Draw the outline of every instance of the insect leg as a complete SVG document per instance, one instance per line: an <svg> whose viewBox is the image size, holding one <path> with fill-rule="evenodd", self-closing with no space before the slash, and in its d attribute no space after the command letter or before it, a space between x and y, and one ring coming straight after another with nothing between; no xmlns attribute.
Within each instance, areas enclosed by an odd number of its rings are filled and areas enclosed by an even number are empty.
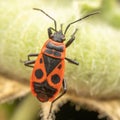
<svg viewBox="0 0 120 120"><path fill-rule="evenodd" d="M34 57L38 56L37 52L36 54L28 54L27 58L29 59L26 61L24 61L20 60L21 63L24 63L25 66L30 67L35 67L32 65L30 65L35 63L35 60L30 60L30 57Z"/></svg>
<svg viewBox="0 0 120 120"><path fill-rule="evenodd" d="M30 61L30 57L36 57L40 54L36 53L30 53L32 54L28 54L27 58L28 56L28 61Z"/></svg>
<svg viewBox="0 0 120 120"><path fill-rule="evenodd" d="M75 39L75 35L78 29L74 30L76 31L71 35L71 37L65 45L67 47L69 47Z"/></svg>
<svg viewBox="0 0 120 120"><path fill-rule="evenodd" d="M51 114L52 112L53 103L63 96L66 92L67 90L66 81L64 79L62 84L63 86L63 92L60 94L62 95L60 95L53 101L52 101L49 112L48 119Z"/></svg>
<svg viewBox="0 0 120 120"><path fill-rule="evenodd" d="M66 57L65 58L66 60L71 63L76 65L80 65L79 64L78 62Z"/></svg>
<svg viewBox="0 0 120 120"><path fill-rule="evenodd" d="M35 60L22 61L20 59L20 62L24 63L24 65L28 67L32 67L33 68L35 66L31 65L35 63Z"/></svg>

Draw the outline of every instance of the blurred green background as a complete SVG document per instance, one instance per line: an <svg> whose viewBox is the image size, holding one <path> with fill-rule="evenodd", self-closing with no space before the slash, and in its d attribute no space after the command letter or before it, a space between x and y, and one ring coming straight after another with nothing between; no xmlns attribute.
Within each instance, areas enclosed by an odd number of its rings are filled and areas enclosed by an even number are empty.
<svg viewBox="0 0 120 120"><path fill-rule="evenodd" d="M120 76L115 77L119 72L120 64L119 60L120 56L118 53L120 52L120 48L118 47L120 42L120 0L61 0L52 0L50 1L46 0L42 1L38 0L20 0L22 1L16 0L1 0L0 3L0 67L1 65L0 73L6 75L10 74L11 76L15 76L16 80L18 78L22 79L29 80L30 73L31 69L26 68L20 64L19 59L26 59L26 55L29 53L36 53L39 51L47 37L47 28L53 25L52 21L47 18L46 16L41 13L32 10L33 7L40 8L46 11L56 19L57 19L58 23L63 23L66 25L67 22L75 20L75 19L85 15L94 11L100 11L102 14L93 17L91 24L96 23L100 26L94 25L90 25L84 22L80 25L72 26L67 36L68 37L72 33L72 29L77 26L81 29L78 33L77 39L93 39L89 42L94 44L94 40L101 39L97 35L101 34L105 36L107 32L111 33L111 36L106 36L107 41L108 42L104 41L104 36L102 42L105 42L102 45L103 49L105 44L110 42L110 46L114 47L110 54L108 55L114 55L111 53L117 51L116 55L111 59L116 61L114 66L109 64L111 70L116 71L113 75L113 81L105 82L105 83L100 89L105 89L104 85L107 84L108 89L110 84L114 85L113 88L110 92L106 90L105 93L101 93L103 95L107 93L111 94L111 92L112 90L114 95L116 91L120 92L120 88L118 88L117 84L120 83ZM35 120L39 119L39 115L40 105L38 101L30 95L10 101L6 103L0 105L0 120ZM81 64L82 69L78 69L81 71L86 71L84 77L80 76L82 78L86 78L85 83L79 83L82 84L90 84L86 82L88 82L90 77L92 73L89 72L89 64L84 63L87 65L84 68L84 64ZM74 55L71 57L79 60L77 52L73 51L67 53L67 56ZM84 59L95 56L93 54L89 54L89 51L83 51L86 55ZM101 86L102 82L97 86L95 86L91 91L90 87L91 92L96 91L96 96L99 96L100 93L95 90L97 87ZM74 44L73 42L73 49L75 45L77 50L79 48L78 41ZM99 80L99 77L98 73L94 75L93 79ZM71 71L66 70L66 75L71 75ZM67 69L76 69L76 67L68 66ZM92 49L88 42L88 50L91 50ZM116 40L110 41L107 37L115 39ZM70 88L74 87L72 82L69 87ZM104 62L96 66L101 68L100 65L105 63ZM91 86L97 83L94 80ZM112 49L113 48L105 49L104 50L107 54L106 50ZM84 45L84 41L80 40L82 42L81 45ZM76 79L73 74L72 79ZM103 53L102 58L106 57ZM89 21L87 18L83 21ZM85 62L91 62L89 59ZM114 84L114 78L117 82ZM72 47L67 49L70 51ZM85 76L88 71L88 76ZM105 76L105 79L110 79ZM76 89L79 88L76 84ZM99 30L102 32L98 34ZM83 38L82 34L86 36ZM88 90L90 86L88 85ZM83 88L83 90L87 88ZM96 37L95 35L96 32Z"/></svg>

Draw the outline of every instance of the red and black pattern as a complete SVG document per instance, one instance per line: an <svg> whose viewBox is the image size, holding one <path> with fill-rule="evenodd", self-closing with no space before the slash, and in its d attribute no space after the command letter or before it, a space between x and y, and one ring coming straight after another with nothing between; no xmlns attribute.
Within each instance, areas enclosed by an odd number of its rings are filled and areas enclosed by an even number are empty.
<svg viewBox="0 0 120 120"><path fill-rule="evenodd" d="M71 36L71 37L65 44L64 42L66 38L65 39L65 34L66 34L69 27L73 24L83 19L95 14L97 14L100 12L95 12L87 15L82 18L79 18L79 19L68 24L64 32L63 33L62 26L61 24L61 28L58 32L57 29L57 23L55 19L50 16L42 10L37 8L34 8L34 10L39 10L52 20L54 21L54 28L51 28L53 27L48 28L48 34L49 38L45 43L42 48L39 54L30 54L28 55L28 59L27 61L23 61L25 66L32 67L33 69L32 74L30 82L31 90L34 96L35 96L39 99L38 100L42 102L51 101L51 105L48 117L49 117L52 109L52 106L54 102L65 94L67 89L66 84L64 77L65 60L66 60L71 63L77 65L79 65L79 63L69 58L65 57L66 49L68 47L72 44L75 39L75 35L77 31L77 28L75 31ZM35 60L30 60L31 57L37 57L37 59ZM58 97L59 92L60 94L61 87L63 91ZM54 30L54 34L53 32Z"/></svg>
<svg viewBox="0 0 120 120"><path fill-rule="evenodd" d="M58 43L49 39L45 44L41 50L41 54L39 54L34 66L31 79L31 88L33 93L40 101L44 102L48 101L52 101L60 91L62 85L64 74L64 61L63 61L65 54L65 45L62 43ZM56 58L57 51L60 55L61 56L57 56L57 58ZM52 52L46 52L46 50L50 51ZM56 54L54 54L55 52ZM56 47L57 46L59 47Z"/></svg>

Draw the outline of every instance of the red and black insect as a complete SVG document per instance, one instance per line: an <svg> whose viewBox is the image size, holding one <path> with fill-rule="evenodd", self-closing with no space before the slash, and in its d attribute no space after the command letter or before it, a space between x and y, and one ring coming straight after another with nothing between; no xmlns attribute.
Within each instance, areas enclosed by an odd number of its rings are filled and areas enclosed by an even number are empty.
<svg viewBox="0 0 120 120"><path fill-rule="evenodd" d="M97 12L96 12L89 14L84 17L77 20L68 24L64 32L63 33L62 26L61 24L61 28L58 32L57 28L57 24L55 19L54 19L42 10L37 8L34 8L34 10L38 10L45 14L48 17L54 21L54 28L50 27L48 29L48 33L49 39L46 41L41 50L40 53L36 54L29 54L28 56L28 60L26 61L24 61L24 65L28 66L29 67L33 67L32 75L31 77L30 84L33 95L37 97L39 101L44 102L50 101L51 103L51 105L49 115L50 115L52 108L52 106L54 102L65 94L67 89L66 84L66 80L65 82L64 76L65 60L66 60L71 63L77 65L79 65L79 63L69 58L65 57L66 49L68 47L72 44L75 39L75 35L77 31L77 29L75 30L71 36L71 37L65 44L64 42L66 38L65 39L65 35L69 27L73 24L81 20L90 16L99 13ZM30 58L32 57L37 57L37 59L35 60L31 60ZM59 95L61 88L62 90L62 91L60 95Z"/></svg>

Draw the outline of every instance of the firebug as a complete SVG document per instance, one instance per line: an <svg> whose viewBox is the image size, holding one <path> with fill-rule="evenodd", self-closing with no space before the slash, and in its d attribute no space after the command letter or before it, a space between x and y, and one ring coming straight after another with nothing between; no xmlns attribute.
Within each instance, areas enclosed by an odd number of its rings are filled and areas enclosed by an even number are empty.
<svg viewBox="0 0 120 120"><path fill-rule="evenodd" d="M77 65L79 65L79 63L74 60L71 59L66 57L66 48L70 46L73 42L75 39L75 35L77 31L77 29L75 29L75 30L71 36L71 37L65 44L64 41L66 40L65 36L68 29L71 25L83 19L93 15L96 14L100 13L99 12L95 12L87 15L82 18L78 19L73 22L69 23L63 33L62 26L61 24L61 28L58 32L57 27L57 23L55 19L42 10L37 8L32 8L35 10L39 10L52 20L54 21L54 29L53 27L49 27L48 30L48 35L49 39L45 42L40 52L41 53L33 54L29 54L28 56L28 60L23 62L25 66L32 67L33 69L30 81L30 85L31 89L33 95L36 96L39 101L44 102L50 101L51 103L48 118L52 111L52 109L53 103L65 94L67 90L66 82L64 78L65 60L66 60L71 63ZM35 60L31 60L30 58L32 57L37 57L37 59ZM60 92L61 90L62 88L62 90L61 94ZM58 94L60 93L60 95Z"/></svg>

